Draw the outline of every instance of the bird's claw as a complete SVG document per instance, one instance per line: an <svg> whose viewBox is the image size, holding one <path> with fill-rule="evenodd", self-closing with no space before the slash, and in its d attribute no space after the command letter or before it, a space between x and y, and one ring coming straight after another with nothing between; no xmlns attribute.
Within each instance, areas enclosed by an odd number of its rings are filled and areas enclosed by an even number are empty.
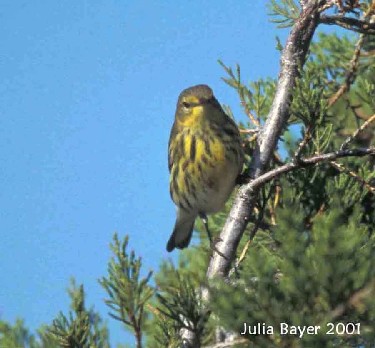
<svg viewBox="0 0 375 348"><path fill-rule="evenodd" d="M221 237L220 239L220 236L219 236L214 239L215 240L210 240L210 246L211 250L215 251L217 253L222 257L227 260L227 257L221 252L217 249L216 244L222 241L223 241Z"/></svg>

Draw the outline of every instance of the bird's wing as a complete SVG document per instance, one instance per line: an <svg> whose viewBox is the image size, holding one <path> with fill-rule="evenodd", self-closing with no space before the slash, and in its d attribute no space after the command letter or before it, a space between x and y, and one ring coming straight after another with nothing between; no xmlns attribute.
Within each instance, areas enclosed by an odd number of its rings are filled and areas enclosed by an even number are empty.
<svg viewBox="0 0 375 348"><path fill-rule="evenodd" d="M177 134L177 125L175 121L171 130L168 146L168 168L170 172L173 164L174 152L173 146L171 146L173 141L175 138Z"/></svg>

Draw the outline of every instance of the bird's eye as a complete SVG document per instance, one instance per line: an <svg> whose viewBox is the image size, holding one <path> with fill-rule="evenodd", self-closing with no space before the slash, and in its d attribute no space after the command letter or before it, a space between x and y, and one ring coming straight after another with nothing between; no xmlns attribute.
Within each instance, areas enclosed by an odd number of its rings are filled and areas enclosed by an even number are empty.
<svg viewBox="0 0 375 348"><path fill-rule="evenodd" d="M190 106L190 104L186 102L182 102L182 106L185 108L189 108Z"/></svg>

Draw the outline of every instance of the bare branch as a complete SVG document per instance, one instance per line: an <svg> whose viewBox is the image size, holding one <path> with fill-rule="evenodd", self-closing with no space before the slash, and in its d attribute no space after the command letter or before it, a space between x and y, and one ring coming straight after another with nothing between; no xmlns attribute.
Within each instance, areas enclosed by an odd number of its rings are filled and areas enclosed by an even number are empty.
<svg viewBox="0 0 375 348"><path fill-rule="evenodd" d="M270 190L268 197L265 198L263 204L260 208L257 219L250 233L250 237L245 246L241 252L240 256L236 261L234 267L230 270L229 275L230 275L237 271L241 263L245 258L246 254L255 235L259 228L262 228L264 213L264 212L272 191Z"/></svg>
<svg viewBox="0 0 375 348"><path fill-rule="evenodd" d="M198 341L197 343L198 339L196 333L186 328L182 328L180 331L182 342L181 348L190 348L199 347L200 345Z"/></svg>
<svg viewBox="0 0 375 348"><path fill-rule="evenodd" d="M277 177L278 177L282 174L298 169L317 164L323 162L332 161L340 158L349 157L361 157L369 155L375 155L375 147L368 148L361 148L348 150L344 150L322 154L307 158L302 158L297 162L291 162L268 172L251 181L250 183L241 187L241 190L244 190L244 193L250 192L249 193L253 192L266 183Z"/></svg>
<svg viewBox="0 0 375 348"><path fill-rule="evenodd" d="M343 303L339 305L334 309L332 310L331 315L331 319L332 321L345 313L345 311L352 307L358 307L363 306L363 300L364 300L369 297L372 296L375 291L375 280L373 280L365 287L361 289L356 292L350 297L346 303Z"/></svg>
<svg viewBox="0 0 375 348"><path fill-rule="evenodd" d="M239 93L240 99L240 103L241 105L244 109L245 113L249 118L254 125L258 128L260 127L260 123L258 119L253 115L244 98L244 95L241 93Z"/></svg>
<svg viewBox="0 0 375 348"><path fill-rule="evenodd" d="M352 178L356 181L361 185L367 189L367 190L373 194L375 194L375 187L373 186L363 178L353 171L350 170L345 167L341 164L334 161L330 161L330 165L331 165L335 168L341 172L346 174Z"/></svg>
<svg viewBox="0 0 375 348"><path fill-rule="evenodd" d="M280 134L289 116L290 105L292 98L292 92L296 79L299 75L300 68L304 65L311 40L319 21L319 7L324 5L327 1L311 1L306 3L299 17L296 21L290 33L281 57L281 71L279 77L275 95L270 112L259 139L258 145L254 153L253 159L251 176L255 178L259 177L267 168L274 152ZM212 278L216 275L226 276L230 269L231 263L234 259L237 247L249 220L256 202L257 194L257 190L251 190L247 191L248 184L241 188L238 193L220 236L220 240L216 245L220 252L225 255L225 258L214 252L211 258L207 274L208 278Z"/></svg>
<svg viewBox="0 0 375 348"><path fill-rule="evenodd" d="M339 98L350 89L351 84L353 84L355 78L355 74L358 68L359 59L361 55L361 51L364 41L365 35L362 33L359 37L358 41L357 41L352 59L351 59L349 68L346 74L346 78L344 83L335 94L330 98L329 103L329 107L336 103ZM370 17L375 10L375 1L373 3L367 10L364 14L361 20L366 23L370 18L370 24L374 24Z"/></svg>
<svg viewBox="0 0 375 348"><path fill-rule="evenodd" d="M357 136L373 122L375 121L375 114L374 114L361 125L361 127L356 130L352 135L347 138L341 146L340 149L341 150L345 149Z"/></svg>
<svg viewBox="0 0 375 348"><path fill-rule="evenodd" d="M249 343L249 340L244 338L238 338L240 339L236 339L230 342L228 342L218 343L210 346L206 346L203 348L227 348L235 346L239 344Z"/></svg>
<svg viewBox="0 0 375 348"><path fill-rule="evenodd" d="M328 103L328 107L330 107L336 103L342 95L349 91L351 85L354 81L356 76L355 75L356 71L357 71L359 59L364 40L365 36L364 34L361 34L355 46L355 48L353 56L350 62L349 68L347 72L346 73L346 77L344 82L335 94L330 98Z"/></svg>
<svg viewBox="0 0 375 348"><path fill-rule="evenodd" d="M305 0L299 0L300 5L302 9L306 6L306 2L308 1Z"/></svg>
<svg viewBox="0 0 375 348"><path fill-rule="evenodd" d="M375 23L369 22L364 20L358 19L351 17L346 17L342 15L335 15L331 16L325 15L321 15L320 19L320 23L331 25L337 25L349 30L360 33L370 35L375 35Z"/></svg>
<svg viewBox="0 0 375 348"><path fill-rule="evenodd" d="M310 126L308 126L306 130L303 138L299 144L294 156L294 157L297 162L300 158L303 150L311 139L311 131L312 127Z"/></svg>

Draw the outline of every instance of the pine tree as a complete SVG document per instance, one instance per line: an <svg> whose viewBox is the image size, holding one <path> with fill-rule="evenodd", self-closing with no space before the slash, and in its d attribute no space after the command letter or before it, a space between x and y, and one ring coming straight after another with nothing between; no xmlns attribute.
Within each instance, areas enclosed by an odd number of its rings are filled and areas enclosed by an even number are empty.
<svg viewBox="0 0 375 348"><path fill-rule="evenodd" d="M57 346L67 348L109 348L109 335L107 325L102 320L99 314L95 312L92 308L88 310L85 304L85 294L83 285L77 286L74 279L72 279L68 292L71 302L71 310L67 316L60 312L51 325L47 327L45 336L55 342Z"/></svg>
<svg viewBox="0 0 375 348"><path fill-rule="evenodd" d="M23 320L17 319L13 326L5 321L0 321L0 347L25 348L55 348L59 347L57 343L51 338L47 336L46 331L46 327L44 326L39 329L36 334L32 334L25 326Z"/></svg>

